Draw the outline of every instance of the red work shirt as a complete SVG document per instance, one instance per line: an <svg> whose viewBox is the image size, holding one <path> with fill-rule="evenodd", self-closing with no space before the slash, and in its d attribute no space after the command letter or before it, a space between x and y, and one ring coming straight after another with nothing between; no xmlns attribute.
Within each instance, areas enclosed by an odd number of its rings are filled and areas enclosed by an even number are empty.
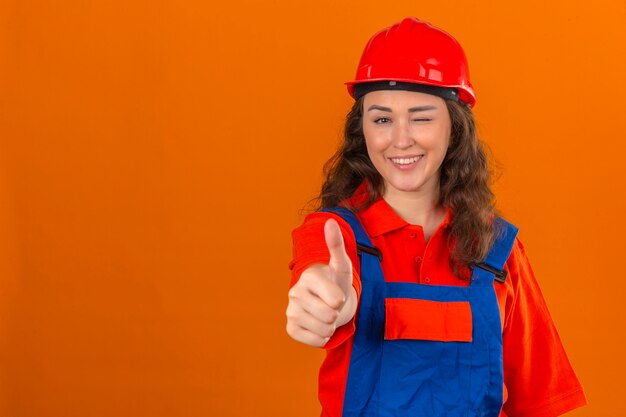
<svg viewBox="0 0 626 417"><path fill-rule="evenodd" d="M554 417L586 404L584 392L569 362L534 275L522 244L518 239L505 266L508 275L505 283L494 282L503 328L504 404L500 417ZM456 278L449 265L448 228L451 212L426 243L421 226L408 224L380 197L374 204L356 214L374 245L383 252L382 268L386 280L419 283L429 285L449 285L468 286L468 282ZM303 224L292 232L293 242L293 259L288 266L292 271L291 285L295 284L304 270L315 263L328 263L329 255L324 238L323 228L326 219L333 218L339 223L353 267L353 284L359 296L361 289L359 277L360 268L354 235L349 225L336 214L317 212L307 216ZM339 417L342 409L355 325L354 319L337 329L325 347L327 354L319 373L319 398L322 405L322 416ZM363 183L351 199L354 205L364 201L366 189Z"/></svg>

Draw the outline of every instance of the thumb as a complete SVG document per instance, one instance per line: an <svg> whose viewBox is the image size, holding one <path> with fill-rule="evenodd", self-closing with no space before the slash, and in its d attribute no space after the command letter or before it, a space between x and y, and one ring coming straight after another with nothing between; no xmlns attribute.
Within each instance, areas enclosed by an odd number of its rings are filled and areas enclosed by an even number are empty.
<svg viewBox="0 0 626 417"><path fill-rule="evenodd" d="M329 266L330 272L330 279L334 282L347 294L352 284L352 263L345 249L343 237L338 223L334 219L330 219L325 222L324 231L326 244L330 254Z"/></svg>

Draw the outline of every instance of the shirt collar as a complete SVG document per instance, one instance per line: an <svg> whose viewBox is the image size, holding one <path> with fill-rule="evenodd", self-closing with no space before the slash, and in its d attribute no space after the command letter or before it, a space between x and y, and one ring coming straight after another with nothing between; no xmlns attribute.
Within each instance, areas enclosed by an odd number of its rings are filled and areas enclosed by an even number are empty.
<svg viewBox="0 0 626 417"><path fill-rule="evenodd" d="M375 237L410 225L396 213L382 197L378 196L375 202L365 209L356 213L358 217L367 231L370 237ZM367 190L365 183L362 183L353 194L353 198L357 196L359 201L365 201ZM439 228L445 228L451 223L451 210L446 207L446 216Z"/></svg>
<svg viewBox="0 0 626 417"><path fill-rule="evenodd" d="M371 237L375 237L406 226L410 224L402 219L388 204L383 198L380 198L363 211L357 213L358 216Z"/></svg>

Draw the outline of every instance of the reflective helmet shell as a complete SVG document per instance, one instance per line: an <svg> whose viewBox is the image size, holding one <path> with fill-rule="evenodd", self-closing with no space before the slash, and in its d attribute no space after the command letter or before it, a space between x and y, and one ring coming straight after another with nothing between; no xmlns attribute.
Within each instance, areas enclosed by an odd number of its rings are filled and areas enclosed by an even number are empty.
<svg viewBox="0 0 626 417"><path fill-rule="evenodd" d="M469 68L465 54L460 44L450 35L444 31L413 17L409 17L375 34L368 42L361 57L354 80L346 83L350 95L354 98L354 85L367 82L390 80L458 89L459 100L473 107L477 98L469 79Z"/></svg>

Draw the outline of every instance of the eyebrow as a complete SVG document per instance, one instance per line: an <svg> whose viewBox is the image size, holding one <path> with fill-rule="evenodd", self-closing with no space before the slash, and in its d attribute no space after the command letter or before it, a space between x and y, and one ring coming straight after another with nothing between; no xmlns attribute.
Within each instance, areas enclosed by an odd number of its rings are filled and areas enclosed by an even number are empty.
<svg viewBox="0 0 626 417"><path fill-rule="evenodd" d="M418 106L409 108L408 111L410 113L424 111L431 110L435 110L436 108L435 106L431 105L425 105L423 106ZM391 108L386 107L377 105L371 105L368 109L367 111L376 110L378 110L388 112L392 112Z"/></svg>

